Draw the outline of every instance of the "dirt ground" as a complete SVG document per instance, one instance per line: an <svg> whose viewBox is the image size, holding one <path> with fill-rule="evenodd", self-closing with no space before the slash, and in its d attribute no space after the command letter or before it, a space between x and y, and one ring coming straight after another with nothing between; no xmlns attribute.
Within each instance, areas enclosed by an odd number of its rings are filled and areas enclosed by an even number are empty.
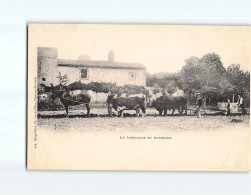
<svg viewBox="0 0 251 195"><path fill-rule="evenodd" d="M66 118L64 111L55 111L39 112L39 117L37 121L36 144L36 148L31 150L30 155L30 160L32 163L31 169L45 169L96 170L199 170L227 171L232 170L245 171L250 169L250 161L246 158L250 153L250 137L249 116L234 115L230 117L210 111L204 112L201 118L197 118L196 115L181 116L177 113L173 116L162 116L158 116L156 109L147 109L147 113L145 117L135 117L135 111L129 111L124 118L118 117L108 117L106 108L93 108L91 117L86 119L86 110L70 110L70 118ZM136 137L142 137L145 139L139 139Z"/></svg>
<svg viewBox="0 0 251 195"><path fill-rule="evenodd" d="M212 130L224 128L229 128L241 126L249 126L249 116L242 116L238 115L227 117L223 114L218 112L208 111L204 111L204 112L201 118L197 118L196 115L187 115L189 116L181 115L183 116L178 115L178 111L172 116L169 111L167 116L159 116L157 111L153 108L147 109L146 117L135 117L135 111L126 111L125 117L121 118L115 116L111 118L107 116L107 110L104 108L93 108L91 113L92 113L90 118L86 118L86 110L71 110L69 114L71 116L68 118L65 117L65 111L44 111L39 113L38 125L45 128L53 129L61 131L62 130L77 129L80 131L92 130L97 131L107 130L111 131L120 129L130 131L150 131L156 129L163 130L163 131L167 130L185 131L190 130L194 131L207 130Z"/></svg>
<svg viewBox="0 0 251 195"><path fill-rule="evenodd" d="M70 114L71 118L66 118L63 111L55 112L38 113L42 116L37 120L37 148L32 150L30 153L32 164L31 169L45 169L96 170L173 170L228 171L232 170L245 171L249 169L250 161L246 158L250 153L250 139L249 116L237 116L227 117L224 115L203 115L200 119L193 115L158 116L157 112L153 109L148 109L146 117L134 117L133 111L126 117L107 117L106 110L97 108L92 110L94 114L89 118L85 117L86 110L78 111L71 110ZM131 139L134 137L151 137L151 139Z"/></svg>

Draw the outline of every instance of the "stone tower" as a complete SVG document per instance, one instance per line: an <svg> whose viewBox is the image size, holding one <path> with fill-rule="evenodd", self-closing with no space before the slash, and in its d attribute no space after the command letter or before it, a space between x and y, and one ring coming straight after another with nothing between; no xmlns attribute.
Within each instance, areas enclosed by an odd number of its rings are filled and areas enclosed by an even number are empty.
<svg viewBox="0 0 251 195"><path fill-rule="evenodd" d="M50 85L50 83L54 84L54 85L58 84L58 80L57 77L59 73L58 72L57 63L58 65L58 49L56 48L42 47L38 47L37 52L37 60L38 80L38 84L42 84L42 83L48 86Z"/></svg>
<svg viewBox="0 0 251 195"><path fill-rule="evenodd" d="M110 50L108 54L108 61L110 62L114 62L115 59L113 58L115 58L114 55L114 54L113 50Z"/></svg>

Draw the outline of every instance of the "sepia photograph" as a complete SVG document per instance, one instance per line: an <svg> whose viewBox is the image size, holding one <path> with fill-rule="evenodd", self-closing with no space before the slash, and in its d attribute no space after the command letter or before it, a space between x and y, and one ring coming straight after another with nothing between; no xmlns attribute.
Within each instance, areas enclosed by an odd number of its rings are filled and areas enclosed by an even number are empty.
<svg viewBox="0 0 251 195"><path fill-rule="evenodd" d="M108 24L28 24L28 61L27 136L27 168L38 170L144 170L191 171L250 171L251 166L250 95L250 54L251 50L250 33L250 26L213 26L191 25L130 25Z"/></svg>
<svg viewBox="0 0 251 195"><path fill-rule="evenodd" d="M176 1L168 0L131 0L127 1L109 0L72 0L36 0L2 0L0 4L0 41L1 45L0 108L0 194L9 195L19 194L102 195L185 195L251 195L251 169L250 87L251 55L251 1L221 0L180 0Z"/></svg>

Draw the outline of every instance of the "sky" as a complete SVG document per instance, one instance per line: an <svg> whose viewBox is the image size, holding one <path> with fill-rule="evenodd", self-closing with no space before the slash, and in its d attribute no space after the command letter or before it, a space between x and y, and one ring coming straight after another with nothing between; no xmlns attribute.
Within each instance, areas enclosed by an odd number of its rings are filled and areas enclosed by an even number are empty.
<svg viewBox="0 0 251 195"><path fill-rule="evenodd" d="M108 53L111 48L114 52L115 56L115 61L124 62L140 63L146 66L147 72L151 73L166 72L178 72L185 64L185 59L195 56L201 58L204 54L215 52L220 56L224 66L226 67L232 64L240 64L242 69L250 70L250 56L251 48L250 43L251 28L243 26L203 26L173 25L117 25L79 24L45 24L39 25L33 24L29 26L29 41L34 41L36 46L41 47L54 47L58 48L58 57L61 59L77 59L80 54L85 54L90 56L92 60L107 60Z"/></svg>

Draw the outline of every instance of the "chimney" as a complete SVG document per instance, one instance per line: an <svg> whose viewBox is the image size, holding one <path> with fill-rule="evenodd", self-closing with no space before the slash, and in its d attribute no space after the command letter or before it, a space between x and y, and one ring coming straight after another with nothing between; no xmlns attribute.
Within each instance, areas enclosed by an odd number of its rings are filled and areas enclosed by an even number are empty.
<svg viewBox="0 0 251 195"><path fill-rule="evenodd" d="M110 50L108 54L108 61L110 62L114 62L114 54L113 50Z"/></svg>

